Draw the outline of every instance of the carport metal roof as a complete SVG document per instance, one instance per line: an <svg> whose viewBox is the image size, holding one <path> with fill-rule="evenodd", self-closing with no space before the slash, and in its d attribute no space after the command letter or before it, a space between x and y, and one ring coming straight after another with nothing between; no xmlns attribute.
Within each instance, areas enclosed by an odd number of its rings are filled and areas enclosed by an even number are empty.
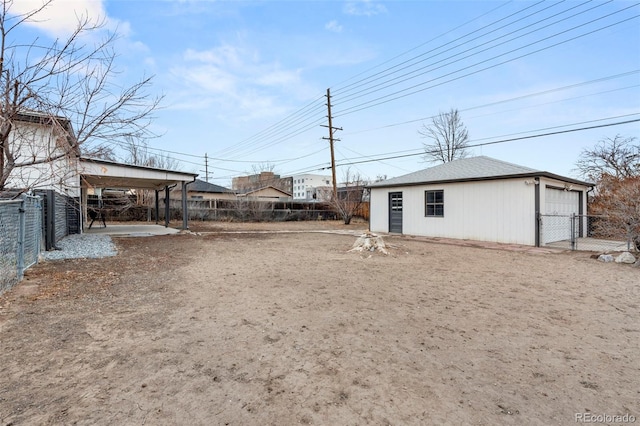
<svg viewBox="0 0 640 426"><path fill-rule="evenodd" d="M197 174L142 166L118 163L106 160L82 157L78 159L79 173L81 177L80 182L82 187L90 186L100 188L139 189L146 189L159 191L165 188L165 227L168 227L169 219L169 187L181 183L182 191L183 228L188 230L188 217L186 191L186 185L196 180ZM159 208L156 196L156 212Z"/></svg>
<svg viewBox="0 0 640 426"><path fill-rule="evenodd" d="M79 171L82 178L81 184L102 188L148 189L161 190L165 187L184 182L188 183L194 181L198 174L141 166L118 163L105 160L79 157Z"/></svg>

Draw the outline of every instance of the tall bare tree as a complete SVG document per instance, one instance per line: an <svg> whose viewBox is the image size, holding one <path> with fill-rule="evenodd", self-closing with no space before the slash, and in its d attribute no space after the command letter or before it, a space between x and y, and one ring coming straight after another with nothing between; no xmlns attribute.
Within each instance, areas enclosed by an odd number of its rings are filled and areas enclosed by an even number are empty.
<svg viewBox="0 0 640 426"><path fill-rule="evenodd" d="M79 16L75 29L64 39L58 39L47 44L42 37L28 41L14 35L23 27L39 20L43 13L55 0L43 0L42 5L24 13L12 13L13 0L0 0L0 190L4 189L13 176L19 175L21 169L43 166L73 156L88 148L94 152L109 152L100 145L122 141L128 137L143 139L151 136L148 125L161 99L148 94L151 77L143 77L131 85L123 86L117 85L114 46L116 35L111 32L95 43L96 37L104 33L104 22L94 22L87 16ZM20 127L33 129L34 124L51 129L55 137L43 144L42 130L20 131Z"/></svg>
<svg viewBox="0 0 640 426"><path fill-rule="evenodd" d="M633 137L625 137L618 134L614 138L609 137L601 140L592 148L583 150L576 164L577 171L584 177L591 180L595 183L601 181L603 177L611 177L615 179L622 179L636 176L640 176L640 144L637 138Z"/></svg>
<svg viewBox="0 0 640 426"><path fill-rule="evenodd" d="M640 251L640 145L636 137L625 137L618 134L614 138L609 137L601 140L592 148L583 150L576 164L576 168L582 176L590 180L596 184L594 195L589 198L589 214L600 216L594 220L594 232L599 236L607 238L618 238L627 239L634 242L636 249Z"/></svg>
<svg viewBox="0 0 640 426"><path fill-rule="evenodd" d="M640 252L640 175L630 177L616 178L607 174L600 182L595 196L590 200L589 209L591 214L599 216L593 222L593 230L596 235L606 238L625 239L634 244L636 249Z"/></svg>
<svg viewBox="0 0 640 426"><path fill-rule="evenodd" d="M467 129L463 122L457 109L452 109L447 112L441 112L436 116L432 118L430 126L424 123L418 133L424 138L431 141L428 143L423 143L425 154L425 160L429 162L439 162L446 163L457 159L466 157L468 153L469 134Z"/></svg>

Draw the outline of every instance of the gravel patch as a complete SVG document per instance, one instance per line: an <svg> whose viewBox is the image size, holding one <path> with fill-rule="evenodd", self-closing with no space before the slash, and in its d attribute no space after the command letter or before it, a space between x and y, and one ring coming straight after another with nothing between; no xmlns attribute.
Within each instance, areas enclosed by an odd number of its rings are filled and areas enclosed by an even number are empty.
<svg viewBox="0 0 640 426"><path fill-rule="evenodd" d="M46 260L56 260L82 258L99 258L115 256L117 254L117 250L109 235L87 234L73 234L64 238L57 243L58 250L47 251L42 253L42 258Z"/></svg>

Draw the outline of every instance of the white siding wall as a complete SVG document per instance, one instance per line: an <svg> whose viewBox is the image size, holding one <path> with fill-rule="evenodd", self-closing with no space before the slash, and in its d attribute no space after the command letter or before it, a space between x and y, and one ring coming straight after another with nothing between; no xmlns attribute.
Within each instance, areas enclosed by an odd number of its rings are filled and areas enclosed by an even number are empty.
<svg viewBox="0 0 640 426"><path fill-rule="evenodd" d="M403 233L409 235L463 239L532 245L535 245L535 184L525 185L525 179L516 179L455 183L388 188L371 188L371 212L370 227L373 232L388 232L388 192L402 191L404 200L403 211ZM444 217L425 217L425 190L440 190L444 190Z"/></svg>
<svg viewBox="0 0 640 426"><path fill-rule="evenodd" d="M52 189L60 193L75 197L80 195L80 184L77 169L77 159L73 157L64 157L52 161L48 161L38 164L14 168L7 182L7 187L36 189ZM61 154L63 151L57 147L59 137L50 126L42 126L29 123L17 122L10 136L10 146L15 149L16 163L32 162Z"/></svg>
<svg viewBox="0 0 640 426"><path fill-rule="evenodd" d="M370 195L370 212L369 227L372 232L389 232L389 213L388 196L389 192L394 192L396 188L371 188Z"/></svg>

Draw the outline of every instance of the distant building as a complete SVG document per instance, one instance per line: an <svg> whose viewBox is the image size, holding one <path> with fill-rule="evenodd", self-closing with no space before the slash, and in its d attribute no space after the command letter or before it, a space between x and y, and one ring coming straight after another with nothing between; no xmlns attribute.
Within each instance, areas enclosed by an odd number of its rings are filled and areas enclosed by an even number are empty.
<svg viewBox="0 0 640 426"><path fill-rule="evenodd" d="M267 187L260 188L239 192L237 195L238 199L244 200L257 201L282 201L286 202L291 200L291 194L273 186L265 186Z"/></svg>
<svg viewBox="0 0 640 426"><path fill-rule="evenodd" d="M331 190L327 191L326 187L331 188L332 180L331 176L309 174L293 175L292 178L292 183L293 187L291 191L294 200L319 201L327 201L326 197L331 195Z"/></svg>
<svg viewBox="0 0 640 426"><path fill-rule="evenodd" d="M235 200L236 196L235 192L227 188L217 185L209 183L199 179L196 180L187 184L187 198L191 200ZM180 188L176 187L172 192L172 198L176 198L178 199L181 197Z"/></svg>
<svg viewBox="0 0 640 426"><path fill-rule="evenodd" d="M281 178L280 175L275 174L272 172L265 171L258 174L235 177L232 180L232 190L243 193L267 187L272 187L290 194L292 191L292 178L290 177Z"/></svg>

